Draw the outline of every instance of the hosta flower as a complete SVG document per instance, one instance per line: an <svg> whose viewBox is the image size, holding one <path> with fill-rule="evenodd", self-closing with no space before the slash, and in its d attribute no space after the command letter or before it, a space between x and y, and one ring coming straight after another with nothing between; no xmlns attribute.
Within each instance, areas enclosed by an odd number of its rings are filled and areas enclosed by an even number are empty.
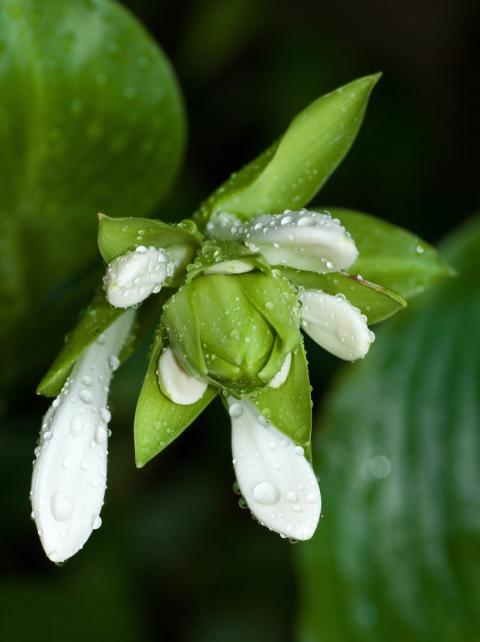
<svg viewBox="0 0 480 642"><path fill-rule="evenodd" d="M103 291L94 298L41 383L39 392L58 397L45 417L32 484L33 512L46 553L55 561L65 560L82 546L98 522L105 488L108 409L106 397L108 382L130 328L133 313L122 309L142 305L133 337L148 330L151 319L157 319L148 368L137 405L134 426L136 464L141 467L175 440L217 395L223 402L231 421L234 470L241 493L257 521L286 538L305 541L314 534L321 512L320 490L311 463L312 401L302 330L327 351L350 362L366 356L374 337L368 325L386 319L407 304L401 295L389 288L393 285L409 294L448 272L432 248L423 243L421 254L417 238L367 215L341 210L334 214L305 208L346 153L358 132L370 91L379 77L371 75L318 99L295 119L280 139L211 195L191 219L173 225L152 219L99 217L98 245L106 266Z"/></svg>
<svg viewBox="0 0 480 642"><path fill-rule="evenodd" d="M118 355L131 329L134 313L128 310L117 320L87 349L75 365L60 394L53 402L44 419L36 454L32 480L31 499L34 518L42 544L48 557L55 562L63 562L80 549L91 534L101 523L100 513L106 488L108 425L110 418L107 400L109 385L112 374L119 364Z"/></svg>

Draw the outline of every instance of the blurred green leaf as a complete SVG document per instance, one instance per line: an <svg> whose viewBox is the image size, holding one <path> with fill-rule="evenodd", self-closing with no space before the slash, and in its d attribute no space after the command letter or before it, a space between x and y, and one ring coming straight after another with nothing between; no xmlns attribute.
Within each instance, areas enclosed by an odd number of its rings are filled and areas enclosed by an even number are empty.
<svg viewBox="0 0 480 642"><path fill-rule="evenodd" d="M373 324L388 318L406 306L406 301L396 292L352 275L342 272L323 274L286 268L282 268L283 273L294 285L307 289L320 290L333 295L339 293L344 294L348 301L358 308L367 316L369 324Z"/></svg>
<svg viewBox="0 0 480 642"><path fill-rule="evenodd" d="M184 143L184 121L183 106L175 77L163 53L140 25L125 9L107 0L95 2L65 2L61 0L6 0L0 4L0 145L2 151L0 178L0 216L5 227L1 245L0 290L8 299L8 314L1 317L0 342L5 361L10 364L4 378L11 382L22 371L40 362L50 350L54 331L65 322L65 309L51 296L59 283L86 269L96 258L95 238L96 212L103 211L115 216L146 215L169 187L178 167ZM57 306L57 314L50 316L48 326L40 309L47 304ZM24 339L40 332L44 340L32 350L32 342Z"/></svg>
<svg viewBox="0 0 480 642"><path fill-rule="evenodd" d="M453 276L455 272L435 249L415 235L405 230L373 216L350 210L335 208L328 208L333 217L339 218L356 243L359 250L358 260L347 270L353 274L360 274L366 279L392 289L408 299L422 292L432 284L448 276Z"/></svg>
<svg viewBox="0 0 480 642"><path fill-rule="evenodd" d="M300 549L300 574L303 591L299 640L321 642L401 642L473 642L478 638L480 587L480 467L478 426L480 419L480 290L477 285L480 266L480 218L457 231L445 247L445 255L460 274L458 280L445 282L380 331L369 357L349 370L334 389L327 403L321 437L316 444L315 453L323 461L320 468L325 516L313 541Z"/></svg>
<svg viewBox="0 0 480 642"><path fill-rule="evenodd" d="M284 384L277 388L264 388L259 395L251 399L257 408L275 427L304 448L307 457L311 457L311 443L312 407L308 368L304 346L302 338L297 347L292 353L292 360L289 374Z"/></svg>
<svg viewBox="0 0 480 642"><path fill-rule="evenodd" d="M198 222L204 224L215 211L225 211L236 215L245 220L261 214L282 212L287 209L298 210L312 199L346 155L354 141L363 119L370 93L381 75L377 74L358 79L318 99L296 116L282 137L251 163L232 176L210 196L197 213Z"/></svg>
<svg viewBox="0 0 480 642"><path fill-rule="evenodd" d="M144 383L137 403L134 426L135 456L137 467L142 467L171 443L189 426L218 393L218 389L209 386L200 401L190 405L180 405L173 402L163 394L159 385L157 372L158 362L164 345L160 330L156 337Z"/></svg>

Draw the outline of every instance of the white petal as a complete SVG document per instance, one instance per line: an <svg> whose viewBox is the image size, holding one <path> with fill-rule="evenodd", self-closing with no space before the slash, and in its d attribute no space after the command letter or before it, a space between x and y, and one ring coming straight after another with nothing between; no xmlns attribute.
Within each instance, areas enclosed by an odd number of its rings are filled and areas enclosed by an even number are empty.
<svg viewBox="0 0 480 642"><path fill-rule="evenodd" d="M375 337L374 333L368 328L366 317L341 294L331 295L315 290L304 290L300 296L302 307L301 313L303 329L313 340L326 350L339 358L352 361L365 357Z"/></svg>
<svg viewBox="0 0 480 642"><path fill-rule="evenodd" d="M319 520L321 508L320 490L314 473L301 448L266 421L249 401L239 401L231 397L228 401L232 425L232 440L233 460L237 481L243 496L253 515L264 525L283 536L300 540L307 540L313 536Z"/></svg>
<svg viewBox="0 0 480 642"><path fill-rule="evenodd" d="M243 223L235 215L223 212L220 212L213 215L207 224L206 229L207 232L210 237L219 240L236 240L242 237L244 229Z"/></svg>
<svg viewBox="0 0 480 642"><path fill-rule="evenodd" d="M288 377L290 371L292 358L291 353L288 353L280 369L277 373L272 379L269 383L269 387L275 389L281 387Z"/></svg>
<svg viewBox="0 0 480 642"><path fill-rule="evenodd" d="M108 389L113 370L118 366L118 354L130 330L135 313L130 310L117 319L94 344L88 347L75 365L69 378L58 397L53 402L43 421L33 472L31 498L34 517L42 544L48 557L55 562L64 562L83 546L93 530L101 524L100 515L106 485L108 424L110 416L107 406Z"/></svg>
<svg viewBox="0 0 480 642"><path fill-rule="evenodd" d="M262 253L266 260L273 265L283 265L305 270L321 272L334 272L348 267L356 260L358 253L355 243L338 220L332 219L330 215L304 210L299 211L288 211L279 215L263 215L253 219L245 229L245 244L253 251Z"/></svg>
<svg viewBox="0 0 480 642"><path fill-rule="evenodd" d="M204 270L203 274L207 275L212 274L238 274L247 273L255 269L253 265L249 262L242 260L239 259L235 260L230 260L221 262L213 265Z"/></svg>
<svg viewBox="0 0 480 642"><path fill-rule="evenodd" d="M109 263L104 279L104 286L107 299L112 306L122 308L127 308L140 303L153 293L159 292L166 278L173 273L173 263L169 260L164 250L152 247L139 246L133 251L127 253L115 259Z"/></svg>
<svg viewBox="0 0 480 642"><path fill-rule="evenodd" d="M159 382L163 392L169 398L176 404L185 405L189 405L194 403L201 399L207 388L206 383L188 374L179 363L174 354L171 348L165 348L162 353L159 360L158 369Z"/></svg>

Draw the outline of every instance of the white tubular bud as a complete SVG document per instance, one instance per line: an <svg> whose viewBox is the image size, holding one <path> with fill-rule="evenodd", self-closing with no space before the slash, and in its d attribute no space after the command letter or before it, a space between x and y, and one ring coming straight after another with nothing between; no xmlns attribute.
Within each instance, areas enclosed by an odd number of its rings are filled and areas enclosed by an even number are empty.
<svg viewBox="0 0 480 642"><path fill-rule="evenodd" d="M208 387L206 383L188 374L180 364L171 348L165 348L160 357L158 367L158 375L160 386L165 395L172 401L177 404L184 405L190 405L200 400Z"/></svg>
<svg viewBox="0 0 480 642"><path fill-rule="evenodd" d="M277 373L272 379L269 383L269 387L275 389L280 387L284 384L288 377L290 371L291 365L292 357L291 353L288 353L280 369Z"/></svg>
<svg viewBox="0 0 480 642"><path fill-rule="evenodd" d="M151 294L159 292L166 278L173 274L174 266L173 262L169 260L164 250L153 247L138 246L135 250L118 257L109 263L104 279L104 286L107 300L113 307L126 308L139 304Z"/></svg>
<svg viewBox="0 0 480 642"><path fill-rule="evenodd" d="M205 269L203 273L204 275L219 274L240 274L247 273L255 269L253 265L247 261L239 259L233 260L223 261L213 265Z"/></svg>
<svg viewBox="0 0 480 642"><path fill-rule="evenodd" d="M342 359L352 361L362 358L366 355L375 337L374 333L368 328L366 316L362 315L360 310L352 305L342 294L330 295L318 290L304 290L300 296L302 307L301 314L303 330L318 344L327 351Z"/></svg>
<svg viewBox="0 0 480 642"><path fill-rule="evenodd" d="M338 271L348 267L356 260L358 253L355 243L338 220L332 219L330 215L304 210L294 212L287 211L279 215L262 215L252 220L245 229L244 242L252 251L261 253L270 264L288 266L298 269L325 273Z"/></svg>
<svg viewBox="0 0 480 642"><path fill-rule="evenodd" d="M232 442L233 460L237 481L242 494L251 512L259 522L282 536L299 540L308 540L313 536L319 520L321 508L321 498L318 483L310 464L305 457L303 449L266 421L249 401L240 401L230 397L228 403L232 426Z"/></svg>
<svg viewBox="0 0 480 642"><path fill-rule="evenodd" d="M31 497L34 518L43 547L48 557L54 562L63 562L81 549L93 530L101 525L100 513L103 502L106 485L108 425L110 414L107 405L108 389L112 373L119 365L118 356L132 326L134 311L128 311L116 320L97 341L87 348L75 365L59 396L54 400L43 422L33 470Z"/></svg>

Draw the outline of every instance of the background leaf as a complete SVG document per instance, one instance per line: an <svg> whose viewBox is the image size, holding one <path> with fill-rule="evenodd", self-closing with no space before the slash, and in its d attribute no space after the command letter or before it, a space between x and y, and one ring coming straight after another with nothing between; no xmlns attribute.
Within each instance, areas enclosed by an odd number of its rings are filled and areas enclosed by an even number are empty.
<svg viewBox="0 0 480 642"><path fill-rule="evenodd" d="M261 214L282 212L287 209L297 210L310 201L344 158L354 141L363 119L370 93L379 78L379 74L360 78L317 99L295 117L282 137L257 158L228 179L202 206L197 216L200 222L205 223L215 211L226 211L246 220Z"/></svg>
<svg viewBox="0 0 480 642"><path fill-rule="evenodd" d="M60 0L6 0L0 4L0 147L3 153L0 162L0 217L2 222L0 276L2 305L9 310L0 320L0 346L9 368L0 375L10 385L18 381L19 375L49 359L55 339L59 344L65 317L81 303L91 286L90 269L96 260L95 215L99 210L115 216L146 215L166 192L179 165L184 139L183 107L175 77L163 53L136 20L118 5L107 0L95 2L64 2ZM63 296L70 289L70 300Z"/></svg>
<svg viewBox="0 0 480 642"><path fill-rule="evenodd" d="M299 639L303 642L409 641L416 642L472 642L478 638L480 585L480 451L479 447L480 391L480 291L476 283L480 266L480 219L475 220L455 234L446 248L446 255L459 272L459 279L444 283L379 332L369 358L350 369L334 389L326 407L322 433L315 450L322 463L320 468L325 517L313 541L300 549L299 560L303 595Z"/></svg>
<svg viewBox="0 0 480 642"><path fill-rule="evenodd" d="M359 274L371 281L392 289L407 299L422 292L429 286L447 276L453 276L454 272L436 250L417 236L405 230L373 216L350 210L335 208L328 208L333 217L337 217L354 239L359 250L358 260L347 270L353 274Z"/></svg>

